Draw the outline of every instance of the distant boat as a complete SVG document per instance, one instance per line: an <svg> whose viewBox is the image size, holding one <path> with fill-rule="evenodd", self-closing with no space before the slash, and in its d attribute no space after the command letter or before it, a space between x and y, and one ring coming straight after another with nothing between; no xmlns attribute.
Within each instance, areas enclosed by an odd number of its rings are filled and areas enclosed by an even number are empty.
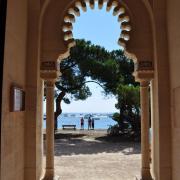
<svg viewBox="0 0 180 180"><path fill-rule="evenodd" d="M85 116L84 114L84 119L89 119L87 118L91 117L93 116L91 114L86 114Z"/></svg>
<svg viewBox="0 0 180 180"><path fill-rule="evenodd" d="M100 120L100 117L96 115L89 114L85 114L87 115L84 115L84 119L88 119L89 117L94 119L95 120Z"/></svg>
<svg viewBox="0 0 180 180"><path fill-rule="evenodd" d="M91 117L95 120L100 120L100 118L98 117Z"/></svg>

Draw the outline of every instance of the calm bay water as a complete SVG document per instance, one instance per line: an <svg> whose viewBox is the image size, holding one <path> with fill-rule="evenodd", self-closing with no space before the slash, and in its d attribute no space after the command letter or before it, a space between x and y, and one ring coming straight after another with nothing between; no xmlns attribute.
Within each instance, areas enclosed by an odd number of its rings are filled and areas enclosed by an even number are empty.
<svg viewBox="0 0 180 180"><path fill-rule="evenodd" d="M80 129L80 118L85 116L84 115L84 114L80 116L80 114L70 114L66 115L68 114L65 114L61 115L58 119L58 128L61 129L62 127L62 125L76 125L76 128L79 129ZM108 127L116 124L116 122L109 117L104 115L102 117L102 115L100 116L96 116L95 121L94 120L95 124L95 129L108 129ZM88 119L84 119L84 128L87 129L88 127ZM46 122L44 119L43 124L44 129L46 126ZM98 119L97 121L96 119L97 117Z"/></svg>

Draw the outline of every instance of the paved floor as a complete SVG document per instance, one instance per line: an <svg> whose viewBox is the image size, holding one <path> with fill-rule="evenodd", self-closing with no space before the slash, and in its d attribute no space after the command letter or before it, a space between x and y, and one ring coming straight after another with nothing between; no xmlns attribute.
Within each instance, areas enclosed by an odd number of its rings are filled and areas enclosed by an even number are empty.
<svg viewBox="0 0 180 180"><path fill-rule="evenodd" d="M107 138L105 131L92 131L88 132L78 131L74 132L66 131L61 131L56 140L55 145L55 162L56 174L59 175L61 180L134 180L136 175L139 175L140 171L140 157L141 159L140 150L140 144L133 142L117 142Z"/></svg>

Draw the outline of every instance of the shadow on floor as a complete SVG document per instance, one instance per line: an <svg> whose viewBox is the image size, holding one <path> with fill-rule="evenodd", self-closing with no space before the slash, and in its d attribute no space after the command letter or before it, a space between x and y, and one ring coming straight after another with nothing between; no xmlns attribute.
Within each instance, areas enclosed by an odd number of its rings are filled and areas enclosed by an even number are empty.
<svg viewBox="0 0 180 180"><path fill-rule="evenodd" d="M124 155L139 154L140 154L140 143L134 142L121 141L121 140L116 137L110 137L105 135L98 137L85 134L77 134L69 133L65 134L57 133L55 136L55 156L61 156L82 155L86 155L102 153L123 153Z"/></svg>

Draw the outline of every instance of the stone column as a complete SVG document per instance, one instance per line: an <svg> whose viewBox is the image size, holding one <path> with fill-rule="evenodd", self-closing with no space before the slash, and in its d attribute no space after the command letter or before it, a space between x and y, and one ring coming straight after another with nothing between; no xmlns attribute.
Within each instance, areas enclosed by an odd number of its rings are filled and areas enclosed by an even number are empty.
<svg viewBox="0 0 180 180"><path fill-rule="evenodd" d="M54 81L52 80L47 80L46 83L46 171L44 180L53 180L54 178Z"/></svg>
<svg viewBox="0 0 180 180"><path fill-rule="evenodd" d="M150 107L149 102L149 81L141 81L140 83L140 87L141 105L141 145L142 163L142 171L141 169L142 180L152 180L151 174L150 171L150 150L149 133L149 120L150 116L149 107Z"/></svg>
<svg viewBox="0 0 180 180"><path fill-rule="evenodd" d="M51 60L45 61L47 60L41 60L41 71L40 75L43 80L45 81L46 95L46 165L45 174L43 178L43 180L57 180L60 178L57 176L55 176L54 165L54 93L55 83L58 77L60 77L60 70L59 72L60 64L60 60L54 60L56 61Z"/></svg>

